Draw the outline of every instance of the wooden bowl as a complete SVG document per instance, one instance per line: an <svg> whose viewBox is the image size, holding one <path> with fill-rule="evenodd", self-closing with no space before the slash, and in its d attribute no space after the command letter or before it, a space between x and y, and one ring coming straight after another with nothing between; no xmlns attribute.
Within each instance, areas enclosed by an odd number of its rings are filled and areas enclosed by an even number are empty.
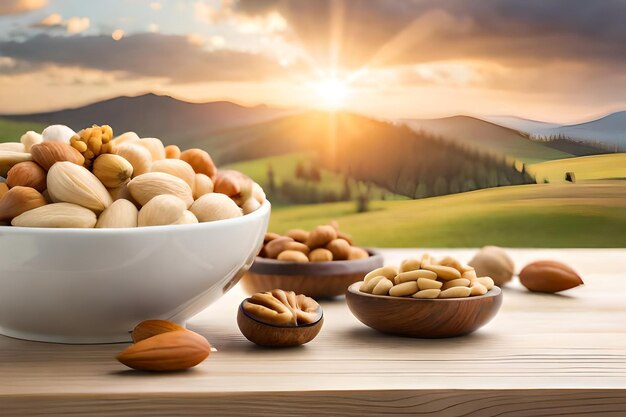
<svg viewBox="0 0 626 417"><path fill-rule="evenodd" d="M325 298L343 295L351 284L362 280L366 274L375 269L383 266L383 256L377 252L368 249L369 258L354 260L304 263L280 261L272 259L257 257L253 265L240 281L244 290L250 294L280 289L306 295L313 298Z"/></svg>
<svg viewBox="0 0 626 417"><path fill-rule="evenodd" d="M250 341L260 346L271 347L290 347L299 346L307 343L314 339L320 331L324 321L323 312L320 316L319 320L313 323L296 326L277 326L261 322L247 314L243 307L243 301L238 308L237 321L240 330L244 336Z"/></svg>
<svg viewBox="0 0 626 417"><path fill-rule="evenodd" d="M351 285L346 292L346 300L349 308L355 317L367 326L382 332L418 338L442 338L459 336L468 334L487 324L497 314L502 302L502 293L500 287L495 287L484 295L464 298L438 299L417 299L409 297L395 297L369 294L358 291L363 282L358 282Z"/></svg>

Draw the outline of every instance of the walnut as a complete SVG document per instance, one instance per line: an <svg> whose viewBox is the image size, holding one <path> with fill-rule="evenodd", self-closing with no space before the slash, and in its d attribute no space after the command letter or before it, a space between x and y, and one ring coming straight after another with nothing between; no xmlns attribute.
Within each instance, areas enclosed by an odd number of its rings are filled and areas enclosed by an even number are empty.
<svg viewBox="0 0 626 417"><path fill-rule="evenodd" d="M278 326L296 326L308 324L318 321L321 315L321 308L317 302L311 298L301 294L297 295L292 291L286 291L277 289L270 292L258 293L253 295L243 303L243 308L247 315L258 321L268 324Z"/></svg>
<svg viewBox="0 0 626 417"><path fill-rule="evenodd" d="M87 128L80 131L70 139L70 145L80 152L85 157L85 167L90 168L94 159L101 154L113 153L113 144L111 141L113 137L113 132L111 127L107 125L98 126L94 124L91 128Z"/></svg>

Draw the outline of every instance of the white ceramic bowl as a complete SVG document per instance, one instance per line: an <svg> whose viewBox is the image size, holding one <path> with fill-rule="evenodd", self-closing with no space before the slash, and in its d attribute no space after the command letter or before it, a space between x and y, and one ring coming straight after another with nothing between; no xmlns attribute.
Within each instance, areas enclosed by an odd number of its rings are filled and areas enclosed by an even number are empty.
<svg viewBox="0 0 626 417"><path fill-rule="evenodd" d="M243 217L207 223L125 229L59 229L0 227L0 333L17 338L41 341L68 343L101 343L129 341L129 331L139 322L146 319L165 319L184 324L186 320L201 311L230 289L249 268L262 244L269 220L270 205L267 201L260 209Z"/></svg>

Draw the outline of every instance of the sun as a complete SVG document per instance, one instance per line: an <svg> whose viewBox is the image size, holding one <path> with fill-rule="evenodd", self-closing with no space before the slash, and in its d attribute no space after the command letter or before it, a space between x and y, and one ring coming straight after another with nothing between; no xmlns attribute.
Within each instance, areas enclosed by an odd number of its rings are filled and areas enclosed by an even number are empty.
<svg viewBox="0 0 626 417"><path fill-rule="evenodd" d="M343 107L346 99L349 93L348 83L336 78L326 78L319 81L318 82L315 87L317 93L321 99L325 108L335 109Z"/></svg>

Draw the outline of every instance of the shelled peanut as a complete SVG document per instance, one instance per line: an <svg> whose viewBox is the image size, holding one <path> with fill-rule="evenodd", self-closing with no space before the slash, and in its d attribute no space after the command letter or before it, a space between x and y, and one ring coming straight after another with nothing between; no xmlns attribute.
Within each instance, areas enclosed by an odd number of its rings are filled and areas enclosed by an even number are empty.
<svg viewBox="0 0 626 417"><path fill-rule="evenodd" d="M478 277L473 267L466 265L451 257L445 257L439 260L435 260L427 253L418 258L405 259L399 267L391 266L386 266L372 271L365 276L359 291L376 295L386 295L398 297L411 297L421 299L448 298L462 298L466 297L484 295L495 286L493 279L489 277Z"/></svg>
<svg viewBox="0 0 626 417"><path fill-rule="evenodd" d="M257 210L266 200L261 187L245 175L235 171L219 171L208 153L200 149L189 149L182 152L178 147L170 145L168 150L158 138L141 138L132 131L113 138L113 129L106 125L83 129L77 134L66 126L54 125L47 128L40 134L30 131L23 135L20 142L0 144L0 176L7 178L0 183L0 223L23 227L111 228L198 223L239 217Z"/></svg>
<svg viewBox="0 0 626 417"><path fill-rule="evenodd" d="M283 236L275 233L266 233L263 247L258 256L290 262L325 262L345 260L354 260L368 258L369 254L366 250L359 247L353 246L353 241L351 236L340 231L337 224L319 225L310 232L302 229L292 229Z"/></svg>

